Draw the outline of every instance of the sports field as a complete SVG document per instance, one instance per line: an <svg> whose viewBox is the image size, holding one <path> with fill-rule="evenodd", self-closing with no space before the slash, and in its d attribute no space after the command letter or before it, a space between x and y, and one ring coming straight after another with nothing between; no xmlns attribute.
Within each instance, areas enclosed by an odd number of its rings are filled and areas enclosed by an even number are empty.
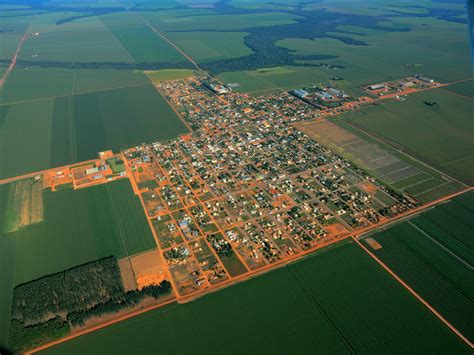
<svg viewBox="0 0 474 355"><path fill-rule="evenodd" d="M169 139L187 131L186 127L152 85L140 85L135 87L95 92L81 95L67 96L2 106L3 123L0 127L0 178L14 176L75 162L95 158L100 151L111 149L118 149L143 143Z"/></svg>
<svg viewBox="0 0 474 355"><path fill-rule="evenodd" d="M155 247L155 243L138 198L134 195L128 180L118 181L81 190L66 189L55 192L48 190L43 191L44 217L43 222L9 233L4 233L5 205L13 203L7 199L9 185L0 185L1 209L0 227L2 227L0 237L0 256L2 283L0 294L0 320L0 344L4 338L9 317L3 317L9 314L12 287L25 282L107 256L114 255L120 258L136 254Z"/></svg>
<svg viewBox="0 0 474 355"><path fill-rule="evenodd" d="M394 143L396 147L401 146L403 150L448 174L470 185L474 182L474 151L472 141L474 133L474 126L472 122L472 115L474 107L474 102L472 98L462 96L451 91L447 90L443 88L418 93L408 96L405 101L387 100L377 107L359 111L348 116L349 122ZM460 90L459 86L454 90Z"/></svg>
<svg viewBox="0 0 474 355"><path fill-rule="evenodd" d="M462 333L472 341L474 340L474 281L472 277L474 261L474 242L472 238L474 229L474 193L470 192L447 203L438 206L409 221L399 224L384 231L370 236L381 245L381 249L374 250L375 254L454 325Z"/></svg>
<svg viewBox="0 0 474 355"><path fill-rule="evenodd" d="M232 349L232 353L246 353L252 348L252 352L277 354L306 352L349 353L375 353L414 352L423 353L444 352L469 353L469 349L438 320L386 273L363 251L354 243L343 243L299 262L185 304L174 304L133 318L48 349L42 353L65 354L130 352L141 354L153 352L174 353L218 353L225 349ZM148 340L159 335L160 340L155 343ZM120 340L125 337L129 340L125 343Z"/></svg>

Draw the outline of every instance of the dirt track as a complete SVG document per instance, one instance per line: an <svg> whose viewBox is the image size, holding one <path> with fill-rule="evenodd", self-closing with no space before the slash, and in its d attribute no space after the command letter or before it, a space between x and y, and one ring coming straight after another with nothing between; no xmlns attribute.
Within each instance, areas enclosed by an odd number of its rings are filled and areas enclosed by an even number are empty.
<svg viewBox="0 0 474 355"><path fill-rule="evenodd" d="M358 238L353 238L356 243L371 257L406 289L419 301L426 307L439 319L452 331L463 341L472 349L474 348L473 343L468 339L456 328L447 320L432 306L413 289L402 279L395 273L366 247L360 242Z"/></svg>
<svg viewBox="0 0 474 355"><path fill-rule="evenodd" d="M11 72L15 66L17 61L18 56L20 52L24 42L27 38L28 36L26 32L25 33L19 43L14 55L9 66L0 80L0 88L1 90Z"/></svg>

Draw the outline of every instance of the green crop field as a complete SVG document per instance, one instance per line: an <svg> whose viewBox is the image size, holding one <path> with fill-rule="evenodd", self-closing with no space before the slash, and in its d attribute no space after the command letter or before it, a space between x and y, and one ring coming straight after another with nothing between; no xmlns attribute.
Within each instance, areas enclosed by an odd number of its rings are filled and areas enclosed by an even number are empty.
<svg viewBox="0 0 474 355"><path fill-rule="evenodd" d="M86 27L75 30L68 30L44 32L39 32L39 35L30 37L25 41L20 58L25 60L42 61L71 62L133 62L133 58L109 29L102 25L102 27Z"/></svg>
<svg viewBox="0 0 474 355"><path fill-rule="evenodd" d="M137 63L154 62L182 62L186 60L178 51L157 34L152 31L148 26L142 26L144 27L128 28L111 28L111 30L122 44L133 57Z"/></svg>
<svg viewBox="0 0 474 355"><path fill-rule="evenodd" d="M185 69L164 69L155 71L150 71L144 72L152 82L183 79L191 77L195 75L195 73L193 70Z"/></svg>
<svg viewBox="0 0 474 355"><path fill-rule="evenodd" d="M256 353L339 353L432 353L436 352L469 353L469 349L437 319L405 290L354 243L344 243L323 251L302 261L185 304L174 304L127 320L43 351L48 354L64 354L130 352L141 354L153 352L174 353L218 353L231 348L233 353L245 353L250 350ZM158 333L161 341L150 342ZM121 341L125 336L129 341L125 343Z"/></svg>
<svg viewBox="0 0 474 355"><path fill-rule="evenodd" d="M183 50L195 60L200 62L208 60L214 60L238 57L252 54L252 50L244 44L243 39L247 33L237 32L228 33L224 32L170 32L169 37L179 48Z"/></svg>
<svg viewBox="0 0 474 355"><path fill-rule="evenodd" d="M187 131L183 123L176 115L161 95L150 85L137 87L113 90L95 93L74 96L74 108L75 132L77 147L77 157L79 161L96 156L97 152L109 149L117 149L147 142L169 139Z"/></svg>
<svg viewBox="0 0 474 355"><path fill-rule="evenodd" d="M8 338L8 331L10 319L10 313L12 297L12 293L14 286L15 251L16 239L3 234L4 224L4 214L7 208L8 186L6 185L0 185L0 281L2 286L0 288L0 346L5 346Z"/></svg>
<svg viewBox="0 0 474 355"><path fill-rule="evenodd" d="M0 94L0 104L5 104L58 96L72 95L74 82L74 72L70 70L55 68L48 68L30 67L26 68L20 67L16 67L11 73Z"/></svg>
<svg viewBox="0 0 474 355"><path fill-rule="evenodd" d="M474 281L472 277L472 270L474 263L474 243L472 238L474 229L473 222L474 218L473 201L474 193L469 192L467 197L457 198L446 204L440 205L407 222L399 224L387 230L371 236L383 246L374 253L433 306L470 340L474 340ZM471 199L467 204L463 205L461 198Z"/></svg>
<svg viewBox="0 0 474 355"><path fill-rule="evenodd" d="M474 126L472 122L472 114L474 106L472 99L460 96L443 89L436 89L409 95L403 103L395 100L385 100L381 106L360 111L349 116L349 121L357 126L374 133L399 145L403 146L403 150L443 171L469 184L474 183L474 159L472 147L472 137L474 133ZM436 103L436 106L428 106L427 102Z"/></svg>
<svg viewBox="0 0 474 355"><path fill-rule="evenodd" d="M149 81L142 71L107 69L69 69L47 68L31 67L33 68L23 68L17 67L11 74L6 84L0 93L0 104L6 104L76 94L142 85L149 83Z"/></svg>
<svg viewBox="0 0 474 355"><path fill-rule="evenodd" d="M160 94L150 84L72 96L67 96L2 106L0 112L1 121L0 130L0 178L15 176L79 161L95 158L100 151L111 149L118 149L143 143L169 139L187 131L184 125Z"/></svg>
<svg viewBox="0 0 474 355"><path fill-rule="evenodd" d="M474 98L474 79L454 84L444 88L446 89L444 90L448 90L456 94L458 94L472 98Z"/></svg>
<svg viewBox="0 0 474 355"><path fill-rule="evenodd" d="M3 234L3 223L9 185L0 185L0 194L0 259L2 287L0 289L0 345L4 341L8 324L9 313L12 288L18 284L104 257L114 255L119 258L136 254L155 247L155 242L138 198L134 195L128 180L122 180L76 191L69 189L53 192L47 189L43 192L44 214L44 222L26 227L15 232Z"/></svg>
<svg viewBox="0 0 474 355"><path fill-rule="evenodd" d="M49 167L49 161L51 141L51 129L54 104L54 100L40 100L18 105L4 106L0 106L0 117L2 117L0 127L0 178L20 175L29 172L42 170Z"/></svg>
<svg viewBox="0 0 474 355"><path fill-rule="evenodd" d="M169 32L177 30L181 31L208 30L236 30L260 26L269 26L294 23L294 19L300 16L276 12L272 13L252 14L230 14L222 15L214 13L209 15L202 14L195 16L190 10L179 13L177 17L175 12L148 13L143 15L153 24L162 31ZM182 17L188 14L192 16L186 17Z"/></svg>

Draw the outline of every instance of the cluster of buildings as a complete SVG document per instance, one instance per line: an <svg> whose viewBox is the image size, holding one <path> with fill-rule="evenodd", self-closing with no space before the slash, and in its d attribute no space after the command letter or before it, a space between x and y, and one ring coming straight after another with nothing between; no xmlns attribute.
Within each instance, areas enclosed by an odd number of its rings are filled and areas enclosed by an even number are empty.
<svg viewBox="0 0 474 355"><path fill-rule="evenodd" d="M364 90L371 95L375 95L377 96L384 97L392 95L404 95L402 94L433 87L441 85L433 79L426 76L420 75L415 75L415 76L399 79L400 80L386 82L368 85L362 88Z"/></svg>
<svg viewBox="0 0 474 355"><path fill-rule="evenodd" d="M375 182L372 178L349 162L295 128L293 123L318 117L314 108L293 95L286 93L262 97L251 97L230 92L225 95L217 95L195 78L159 83L160 90L173 105L183 112L183 117L194 132L167 143L155 143L134 148L124 153L149 212L149 216L156 230L162 252L181 295L191 294L240 274L256 270L349 235L355 231L369 227L413 207L411 202ZM325 93L343 98L345 94L327 89Z"/></svg>

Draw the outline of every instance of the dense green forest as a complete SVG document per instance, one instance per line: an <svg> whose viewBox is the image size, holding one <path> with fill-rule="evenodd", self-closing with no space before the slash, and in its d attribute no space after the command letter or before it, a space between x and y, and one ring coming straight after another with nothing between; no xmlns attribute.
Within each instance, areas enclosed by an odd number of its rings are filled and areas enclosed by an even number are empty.
<svg viewBox="0 0 474 355"><path fill-rule="evenodd" d="M114 313L135 306L146 298L152 298L157 299L172 292L171 284L165 280L158 285L152 285L139 290L125 292L116 256L112 256L88 263L17 286L14 290L12 306L12 319L9 334L9 346L16 351L27 349L64 336L70 332L71 327L83 325L88 319Z"/></svg>
<svg viewBox="0 0 474 355"><path fill-rule="evenodd" d="M13 291L12 318L28 324L34 324L49 319L53 315L58 315L91 308L98 304L120 295L124 293L119 266L115 257L108 257L38 279L18 286Z"/></svg>

